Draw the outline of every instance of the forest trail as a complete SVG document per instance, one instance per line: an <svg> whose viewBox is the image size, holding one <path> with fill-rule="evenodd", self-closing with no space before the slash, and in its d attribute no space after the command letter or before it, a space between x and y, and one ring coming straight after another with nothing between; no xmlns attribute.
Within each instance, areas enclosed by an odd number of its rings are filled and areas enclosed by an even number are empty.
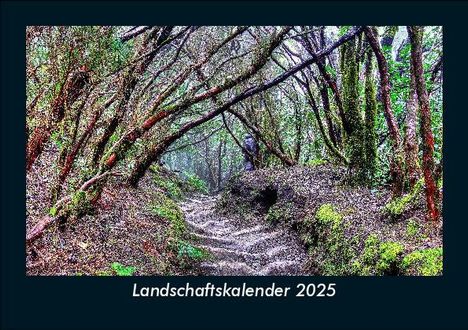
<svg viewBox="0 0 468 330"><path fill-rule="evenodd" d="M304 262L307 258L306 252L295 235L290 232L285 228L274 227L263 219L244 219L220 215L215 208L217 197L202 195L197 195L187 199L181 206L186 218L189 229L197 243L197 245L207 250L212 254L212 258L200 264L200 274L206 275L302 275Z"/></svg>

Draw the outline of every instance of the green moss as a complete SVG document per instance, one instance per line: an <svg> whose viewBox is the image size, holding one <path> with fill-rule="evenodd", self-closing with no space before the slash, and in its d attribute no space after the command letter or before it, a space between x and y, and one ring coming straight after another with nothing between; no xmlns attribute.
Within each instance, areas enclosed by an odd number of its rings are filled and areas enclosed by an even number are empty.
<svg viewBox="0 0 468 330"><path fill-rule="evenodd" d="M322 204L318 209L315 216L319 223L326 224L331 224L329 223L337 224L341 223L342 219L342 215L336 211L335 210L332 204Z"/></svg>
<svg viewBox="0 0 468 330"><path fill-rule="evenodd" d="M359 103L359 64L356 55L356 40L351 40L342 46L341 63L341 70L343 75L342 82L343 107L345 114L348 129L345 138L345 149L346 155L349 160L353 176L353 181L361 182L364 178L366 169L365 165L365 148L363 143L364 139L364 124Z"/></svg>
<svg viewBox="0 0 468 330"><path fill-rule="evenodd" d="M64 213L70 214L72 216L76 216L78 217L84 214L88 213L92 210L92 206L89 200L88 200L86 192L81 190L78 190L72 195L71 202L69 203L64 211ZM50 211L51 215L53 212L56 216L58 213L56 209L51 209Z"/></svg>
<svg viewBox="0 0 468 330"><path fill-rule="evenodd" d="M177 240L178 239L185 235L187 230L185 222L183 213L175 202L169 198L161 194L157 194L155 199L150 206L150 210L153 214L168 220L170 224L169 226L168 233L169 237Z"/></svg>
<svg viewBox="0 0 468 330"><path fill-rule="evenodd" d="M186 268L190 267L195 262L209 258L210 256L209 252L195 246L189 242L191 239L188 233L183 213L175 202L175 201L164 194L158 192L149 208L152 213L157 216L166 219L169 223L166 233L168 247L176 257L177 255L176 261L181 267Z"/></svg>
<svg viewBox="0 0 468 330"><path fill-rule="evenodd" d="M365 121L364 130L365 158L366 164L365 169L367 183L371 184L376 172L377 166L377 137L376 128L377 106L375 84L373 80L372 71L373 64L372 59L373 53L369 50L367 56L367 60L365 74Z"/></svg>
<svg viewBox="0 0 468 330"><path fill-rule="evenodd" d="M372 275L372 267L371 267L368 265L362 263L358 260L355 260L351 265L351 274L363 276L368 276Z"/></svg>
<svg viewBox="0 0 468 330"><path fill-rule="evenodd" d="M413 275L432 276L441 275L443 270L443 248L429 248L427 249L417 250L410 253L403 258L401 265L403 270L406 275Z"/></svg>
<svg viewBox="0 0 468 330"><path fill-rule="evenodd" d="M385 210L390 216L394 217L398 217L402 215L414 202L421 191L424 185L424 179L422 178L417 181L417 182L410 193L406 194L401 197L395 198L391 201L385 206Z"/></svg>
<svg viewBox="0 0 468 330"><path fill-rule="evenodd" d="M351 241L346 238L344 234L345 227L343 221L343 216L334 209L333 205L329 204L323 204L318 209L315 215L315 230L312 234L316 236L316 242L313 235L309 238L315 244L312 257L317 259L322 274L327 275L345 275L350 273L350 269L349 264L353 256L351 245Z"/></svg>
<svg viewBox="0 0 468 330"><path fill-rule="evenodd" d="M380 241L376 235L374 234L370 234L372 235L369 235L365 242L365 246L361 256L364 264L369 265L373 263L377 259L379 252Z"/></svg>
<svg viewBox="0 0 468 330"><path fill-rule="evenodd" d="M380 246L380 252L379 259L376 266L379 273L384 274L388 273L392 273L397 270L399 258L404 250L404 246L398 242L383 242Z"/></svg>
<svg viewBox="0 0 468 330"><path fill-rule="evenodd" d="M173 199L178 199L182 198L183 194L181 187L184 185L179 178L175 175L163 169L159 166L155 165L151 165L149 168L153 175L153 182L160 188L162 189L167 196Z"/></svg>
<svg viewBox="0 0 468 330"><path fill-rule="evenodd" d="M414 238L418 236L419 236L420 232L419 224L414 219L410 219L407 224L406 227L406 236L409 238Z"/></svg>
<svg viewBox="0 0 468 330"><path fill-rule="evenodd" d="M170 197L176 199L180 199L182 196L182 191L178 183L173 180L169 178L165 178L159 175L155 175L153 179L155 184L159 187L163 189L166 194Z"/></svg>
<svg viewBox="0 0 468 330"><path fill-rule="evenodd" d="M327 162L326 160L317 158L318 159L313 159L307 162L307 165L312 167L326 164Z"/></svg>
<svg viewBox="0 0 468 330"><path fill-rule="evenodd" d="M399 271L401 256L404 250L404 247L401 243L389 241L385 242L381 242L375 234L370 234L365 241L364 248L361 253L353 262L351 266L352 274L357 275L396 275Z"/></svg>
<svg viewBox="0 0 468 330"><path fill-rule="evenodd" d="M76 205L83 201L86 197L86 195L85 191L78 190L72 197L72 204Z"/></svg>
<svg viewBox="0 0 468 330"><path fill-rule="evenodd" d="M51 134L50 139L54 144L55 144L58 149L61 149L63 144L63 141L62 132L58 131L55 131Z"/></svg>
<svg viewBox="0 0 468 330"><path fill-rule="evenodd" d="M53 217L57 215L57 208L54 206L52 206L49 210L49 215Z"/></svg>

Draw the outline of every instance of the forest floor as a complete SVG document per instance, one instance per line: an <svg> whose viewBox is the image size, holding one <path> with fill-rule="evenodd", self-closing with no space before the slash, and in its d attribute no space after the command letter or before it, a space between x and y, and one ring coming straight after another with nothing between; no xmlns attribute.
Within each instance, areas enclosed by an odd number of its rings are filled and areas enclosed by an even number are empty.
<svg viewBox="0 0 468 330"><path fill-rule="evenodd" d="M440 275L442 271L442 220L437 226L424 219L424 199L422 194L397 217L390 217L384 207L391 199L391 193L387 188L372 189L360 186L350 186L346 181L346 170L328 165L311 167L300 166L284 169L266 169L242 174L231 181L221 195L209 196L187 191L174 174L148 172L137 189L129 188L121 178L113 178L93 211L80 218L52 227L26 250L26 274L31 275L304 275ZM47 187L53 179L50 168L40 159L27 177L26 226L27 231L49 211Z"/></svg>
<svg viewBox="0 0 468 330"><path fill-rule="evenodd" d="M303 266L307 258L306 250L300 242L296 234L286 228L277 226L273 227L266 222L251 218L247 219L239 215L222 216L216 209L216 202L219 196L194 195L180 205L185 214L187 222L199 247L209 251L211 255L208 260L202 261L198 267L201 274L206 275L299 275L304 274Z"/></svg>

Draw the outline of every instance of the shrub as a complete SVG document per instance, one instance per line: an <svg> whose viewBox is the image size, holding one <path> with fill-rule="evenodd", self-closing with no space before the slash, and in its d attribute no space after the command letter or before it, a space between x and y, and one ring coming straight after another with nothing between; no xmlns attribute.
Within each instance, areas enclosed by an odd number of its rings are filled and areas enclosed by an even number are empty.
<svg viewBox="0 0 468 330"><path fill-rule="evenodd" d="M382 274L396 273L398 270L398 259L404 250L404 246L398 242L382 242L379 249L380 251L379 259L376 266L379 273Z"/></svg>
<svg viewBox="0 0 468 330"><path fill-rule="evenodd" d="M370 234L365 241L365 245L360 255L356 258L352 264L352 274L361 275L395 275L399 273L401 256L404 250L404 246L400 243L391 241L381 242L375 234Z"/></svg>
<svg viewBox="0 0 468 330"><path fill-rule="evenodd" d="M441 275L443 270L443 249L439 247L440 248L431 248L419 250L414 251L404 257L402 261L402 268L406 274L411 275L415 275L432 276Z"/></svg>

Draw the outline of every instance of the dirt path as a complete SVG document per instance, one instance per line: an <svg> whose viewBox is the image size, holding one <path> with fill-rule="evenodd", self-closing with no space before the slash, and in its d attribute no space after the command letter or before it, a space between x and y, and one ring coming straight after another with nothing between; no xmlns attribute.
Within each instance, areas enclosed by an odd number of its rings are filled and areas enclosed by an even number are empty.
<svg viewBox="0 0 468 330"><path fill-rule="evenodd" d="M217 213L215 209L216 197L199 195L188 199L181 206L186 216L186 221L198 244L212 253L213 258L207 261L201 262L200 271L203 275L301 275L304 262L306 258L306 252L295 235L284 228L274 227L262 219L250 220L223 216Z"/></svg>

